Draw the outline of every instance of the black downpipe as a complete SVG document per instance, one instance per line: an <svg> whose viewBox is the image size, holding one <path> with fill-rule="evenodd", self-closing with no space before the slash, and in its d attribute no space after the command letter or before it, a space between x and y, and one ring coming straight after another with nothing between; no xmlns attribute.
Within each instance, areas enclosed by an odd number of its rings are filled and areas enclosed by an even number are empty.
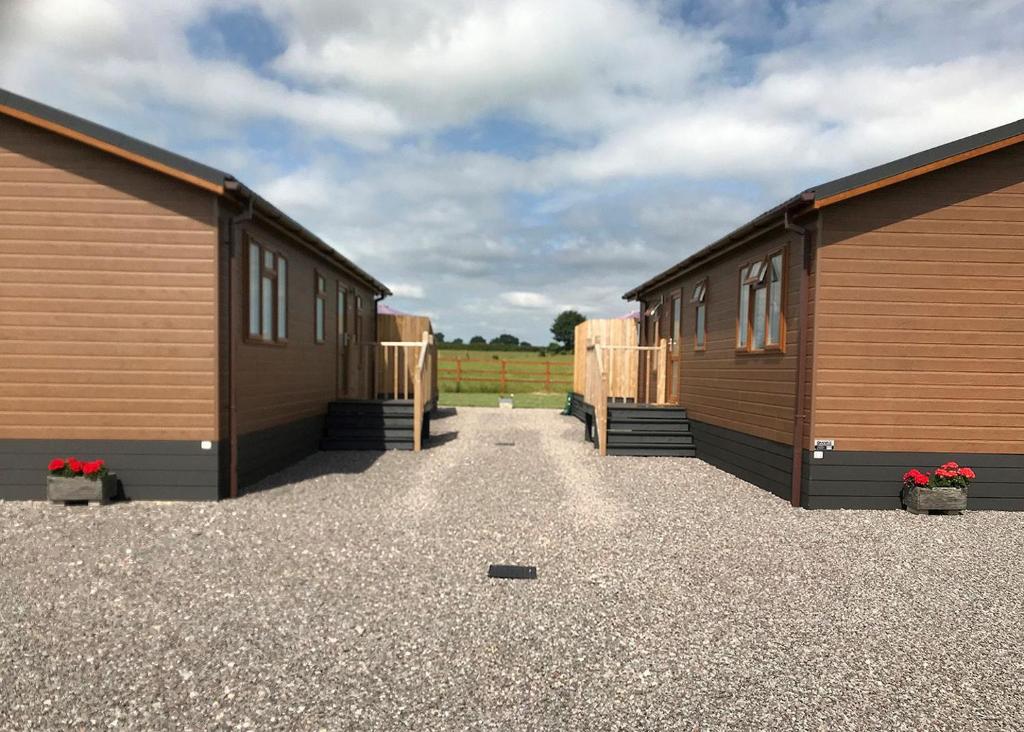
<svg viewBox="0 0 1024 732"><path fill-rule="evenodd" d="M237 337L234 320L235 301L234 288L234 263L242 246L240 225L254 219L254 200L250 195L247 211L228 220L227 305L228 355L227 373L228 381L229 457L229 496L233 498L238 496L238 440L237 397L235 371L237 360Z"/></svg>
<svg viewBox="0 0 1024 732"><path fill-rule="evenodd" d="M791 484L791 506L800 507L801 497L803 452L803 443L806 420L805 406L806 398L806 368L809 302L809 281L812 262L812 232L806 228L792 223L791 218L787 209L784 213L784 228L801 236L802 250L802 259L798 314L798 333L796 401L794 408L792 445Z"/></svg>

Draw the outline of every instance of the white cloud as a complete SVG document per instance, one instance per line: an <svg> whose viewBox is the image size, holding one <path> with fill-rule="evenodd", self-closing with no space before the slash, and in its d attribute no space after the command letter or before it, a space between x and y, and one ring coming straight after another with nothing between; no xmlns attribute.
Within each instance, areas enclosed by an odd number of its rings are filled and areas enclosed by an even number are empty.
<svg viewBox="0 0 1024 732"><path fill-rule="evenodd" d="M524 291L502 292L500 296L501 301L515 308L534 309L549 309L553 307L551 299L546 295L541 293Z"/></svg>
<svg viewBox="0 0 1024 732"><path fill-rule="evenodd" d="M425 296L425 290L423 286L417 284L403 283L390 283L389 288L395 297L414 299L423 299Z"/></svg>

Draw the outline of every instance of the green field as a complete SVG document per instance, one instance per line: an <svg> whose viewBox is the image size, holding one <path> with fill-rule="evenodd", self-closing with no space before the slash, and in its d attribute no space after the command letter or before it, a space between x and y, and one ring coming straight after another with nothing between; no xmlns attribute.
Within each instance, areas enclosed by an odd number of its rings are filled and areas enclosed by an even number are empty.
<svg viewBox="0 0 1024 732"><path fill-rule="evenodd" d="M438 405L442 407L448 406L461 407L497 407L499 397L498 393L463 393L441 392L438 397ZM536 408L559 409L563 408L565 403L565 394L517 393L514 398L514 408Z"/></svg>
<svg viewBox="0 0 1024 732"><path fill-rule="evenodd" d="M563 395L572 389L573 354L543 355L534 352L472 351L443 349L438 351L438 379L440 392L459 394L527 394L546 393ZM502 382L503 361L506 378Z"/></svg>

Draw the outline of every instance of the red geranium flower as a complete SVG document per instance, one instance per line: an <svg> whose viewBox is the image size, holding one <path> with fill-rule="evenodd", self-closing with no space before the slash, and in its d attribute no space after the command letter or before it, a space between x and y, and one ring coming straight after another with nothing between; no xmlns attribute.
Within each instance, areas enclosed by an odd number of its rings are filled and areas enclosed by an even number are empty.
<svg viewBox="0 0 1024 732"><path fill-rule="evenodd" d="M65 460L58 458L51 460L48 467L49 471L53 472L61 470L65 467Z"/></svg>
<svg viewBox="0 0 1024 732"><path fill-rule="evenodd" d="M963 467L958 470L959 475L970 480L975 479L976 475L972 469L968 467Z"/></svg>
<svg viewBox="0 0 1024 732"><path fill-rule="evenodd" d="M102 461L90 461L92 462L87 462L82 465L84 475L89 476L93 476L99 472L102 466Z"/></svg>
<svg viewBox="0 0 1024 732"><path fill-rule="evenodd" d="M67 459L67 465L69 469L73 472L77 474L82 472L82 462L76 458L72 457Z"/></svg>
<svg viewBox="0 0 1024 732"><path fill-rule="evenodd" d="M929 481L928 477L918 472L913 478L916 485L921 486L927 485Z"/></svg>

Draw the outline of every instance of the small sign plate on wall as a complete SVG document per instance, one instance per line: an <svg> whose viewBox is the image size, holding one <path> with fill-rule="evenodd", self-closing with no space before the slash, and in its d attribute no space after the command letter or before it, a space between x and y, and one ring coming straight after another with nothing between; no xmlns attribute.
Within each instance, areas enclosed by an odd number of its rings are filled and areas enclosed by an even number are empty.
<svg viewBox="0 0 1024 732"><path fill-rule="evenodd" d="M212 449L212 441L202 441L201 444L201 449L205 450L209 450Z"/></svg>
<svg viewBox="0 0 1024 732"><path fill-rule="evenodd" d="M815 442L813 456L814 459L823 459L825 451L833 451L835 448L835 440L831 439L816 439Z"/></svg>

